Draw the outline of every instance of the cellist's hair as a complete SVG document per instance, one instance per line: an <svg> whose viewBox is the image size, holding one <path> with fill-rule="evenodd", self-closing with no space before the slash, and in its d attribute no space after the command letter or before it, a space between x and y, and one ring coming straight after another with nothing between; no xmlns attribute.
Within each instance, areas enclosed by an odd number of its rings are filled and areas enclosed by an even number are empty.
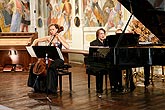
<svg viewBox="0 0 165 110"><path fill-rule="evenodd" d="M54 27L58 30L57 33L59 33L64 30L64 27L57 24L50 24L48 27L48 34L50 31L50 27L52 26L56 26Z"/></svg>

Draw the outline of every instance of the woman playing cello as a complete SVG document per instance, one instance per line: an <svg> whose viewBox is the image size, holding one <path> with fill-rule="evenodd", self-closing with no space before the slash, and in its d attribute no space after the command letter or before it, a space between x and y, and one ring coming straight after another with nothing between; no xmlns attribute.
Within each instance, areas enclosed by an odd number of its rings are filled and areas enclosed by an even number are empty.
<svg viewBox="0 0 165 110"><path fill-rule="evenodd" d="M46 72L46 77L45 74L35 74L36 68L34 67L37 65L33 64L32 67L31 65L30 72L28 80L28 86L33 88L35 91L36 92L46 92L47 89L49 93L57 93L58 79L57 72L58 74L57 68L63 65L64 65L64 61L61 59L56 59L54 60L50 59L49 62L50 62L48 68ZM50 46L54 46L56 48L62 49L62 46L66 48L67 49L69 48L69 44L66 41L64 37L59 34L62 30L63 32L63 27L58 25L59 24L50 24L49 29L49 36L46 36L41 38L35 39L33 43L32 42L32 46L35 46L37 43L42 42L48 42L49 47ZM41 59L37 61L42 61ZM37 77L37 81L36 79Z"/></svg>

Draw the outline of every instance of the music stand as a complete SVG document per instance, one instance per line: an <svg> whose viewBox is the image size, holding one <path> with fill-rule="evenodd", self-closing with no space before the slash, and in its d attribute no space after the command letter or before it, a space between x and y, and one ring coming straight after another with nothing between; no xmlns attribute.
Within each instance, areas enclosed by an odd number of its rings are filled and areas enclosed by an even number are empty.
<svg viewBox="0 0 165 110"><path fill-rule="evenodd" d="M54 59L52 60L59 59L60 58L59 54L57 50L54 46L32 46L33 49L38 59L39 58L45 58L46 56L46 54L48 54L48 58Z"/></svg>
<svg viewBox="0 0 165 110"><path fill-rule="evenodd" d="M59 54L57 50L54 46L32 46L33 49L38 59L39 58L45 58L46 64L46 72L48 69L48 58L54 59L52 60L59 59L60 58ZM48 87L46 87L47 91L46 93L47 95L46 99L50 102L51 102L50 98L48 96ZM48 86L48 76L46 76L47 79L46 84L47 82L46 86Z"/></svg>

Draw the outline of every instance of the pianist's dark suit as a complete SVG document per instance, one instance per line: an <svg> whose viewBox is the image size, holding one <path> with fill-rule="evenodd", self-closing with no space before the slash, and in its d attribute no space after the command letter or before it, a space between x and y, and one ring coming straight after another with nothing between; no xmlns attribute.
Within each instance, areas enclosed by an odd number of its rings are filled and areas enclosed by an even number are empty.
<svg viewBox="0 0 165 110"><path fill-rule="evenodd" d="M101 68L99 70L97 67L95 70L97 69L96 78L96 89L97 93L103 93L103 75L104 73L102 72L106 72ZM90 46L104 46L104 42L103 44L99 39L97 39L95 40L91 42L90 41Z"/></svg>
<svg viewBox="0 0 165 110"><path fill-rule="evenodd" d="M120 68L116 66L114 67L112 67L110 71L109 69L110 75L109 73L109 77L111 89L113 92L121 92L123 90L122 83L122 75L121 71L122 72ZM106 72L106 70L108 74L108 71L106 69L101 68L97 68L94 70L97 70L96 75L96 89L97 93L102 93L103 91L103 74L107 73ZM95 40L91 42L90 41L90 46L105 46L105 44L101 42L97 39Z"/></svg>

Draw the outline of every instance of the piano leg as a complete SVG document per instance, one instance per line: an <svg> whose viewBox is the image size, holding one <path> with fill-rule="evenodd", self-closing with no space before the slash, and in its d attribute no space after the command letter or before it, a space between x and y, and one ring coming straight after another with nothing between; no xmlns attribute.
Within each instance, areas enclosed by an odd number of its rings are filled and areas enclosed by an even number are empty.
<svg viewBox="0 0 165 110"><path fill-rule="evenodd" d="M164 66L162 66L162 79L163 83L165 79L164 69Z"/></svg>
<svg viewBox="0 0 165 110"><path fill-rule="evenodd" d="M145 87L149 86L150 82L149 83L150 71L150 66L149 65L145 65L144 68L144 79L145 79L144 83Z"/></svg>
<svg viewBox="0 0 165 110"><path fill-rule="evenodd" d="M111 92L122 92L123 91L122 82L122 72L120 68L116 67L115 67L111 69L110 72L109 76L111 89Z"/></svg>

